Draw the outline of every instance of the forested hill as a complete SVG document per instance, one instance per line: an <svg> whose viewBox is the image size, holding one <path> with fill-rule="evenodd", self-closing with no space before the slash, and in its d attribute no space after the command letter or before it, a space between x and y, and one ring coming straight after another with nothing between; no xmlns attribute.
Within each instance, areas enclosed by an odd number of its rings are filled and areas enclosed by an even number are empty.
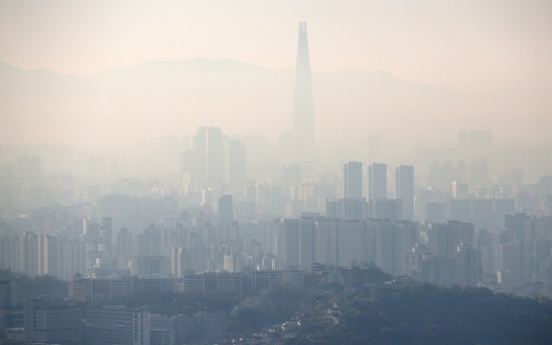
<svg viewBox="0 0 552 345"><path fill-rule="evenodd" d="M407 284L405 285L386 285L373 289L340 294L326 301L318 301L309 305L306 309L301 320L301 336L287 340L287 344L481 344L552 344L552 302L548 301L540 302L533 300L494 293L486 289L463 289L459 287L446 288L425 284Z"/></svg>

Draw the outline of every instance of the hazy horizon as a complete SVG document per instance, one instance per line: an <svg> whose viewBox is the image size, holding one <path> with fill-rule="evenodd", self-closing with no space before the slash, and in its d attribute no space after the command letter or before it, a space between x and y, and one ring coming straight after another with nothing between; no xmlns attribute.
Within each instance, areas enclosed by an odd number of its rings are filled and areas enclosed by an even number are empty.
<svg viewBox="0 0 552 345"><path fill-rule="evenodd" d="M480 317L468 303L423 320L416 318L434 287L397 309L393 285L408 295L409 284L434 284L458 301L459 288L478 289L468 302L506 298L505 293L548 302L552 292L552 0L467 0L458 2L437 0L309 0L181 0L177 1L113 0L76 1L0 0L0 321L0 337L29 342L104 344L121 343L291 343L393 341L442 343L532 341L540 329L519 322L529 309L501 321L496 312ZM380 285L395 302L381 320L371 317L378 313ZM36 329L37 322L50 316L72 318ZM360 318L346 301L351 296L367 313ZM368 288L376 294L341 296L340 292ZM550 329L552 318L536 311L533 318ZM518 322L520 326L506 334L501 326ZM309 300L320 315L303 308ZM122 312L124 303L141 314ZM104 302L118 306L95 311ZM370 327L356 332L367 319ZM65 300L46 300L48 294ZM208 302L205 309L195 297Z"/></svg>
<svg viewBox="0 0 552 345"><path fill-rule="evenodd" d="M310 56L313 78L315 133L318 147L347 146L354 150L365 146L368 134L380 134L382 142L399 147L415 144L454 145L459 130L492 130L496 143L552 146L547 129L551 126L552 54L552 5L546 1L532 1L521 4L515 1L466 2L449 4L433 1L352 2L345 4L335 1L271 1L264 3L240 0L229 3L184 1L175 3L153 3L145 1L126 1L82 3L71 2L7 1L0 3L0 61L25 73L0 72L0 115L5 128L0 138L0 143L67 144L89 149L102 147L107 150L129 146L141 140L170 135L192 135L198 126L219 126L230 135L262 135L274 139L291 128L294 65L297 46L297 27L300 20L308 23ZM187 68L195 61L205 61L210 67ZM210 68L219 68L215 74Z"/></svg>
<svg viewBox="0 0 552 345"><path fill-rule="evenodd" d="M345 69L384 70L400 78L413 82L549 82L552 72L547 62L552 55L552 48L548 36L552 29L552 6L548 1L536 0L521 4L516 1L466 1L459 4L445 4L434 1L422 1L415 4L405 1L378 2L374 1L355 1L345 4L332 0L318 1L315 5L308 1L271 1L263 3L239 0L230 3L211 1L206 2L186 1L175 3L153 3L146 1L100 1L91 3L22 1L5 1L0 4L0 42L4 48L0 54L0 61L26 69L47 68L62 74L86 75L154 60L180 61L200 57L215 59L233 59L275 70L294 65L297 23L302 20L310 24L309 43L312 52L311 63L314 71L337 71Z"/></svg>

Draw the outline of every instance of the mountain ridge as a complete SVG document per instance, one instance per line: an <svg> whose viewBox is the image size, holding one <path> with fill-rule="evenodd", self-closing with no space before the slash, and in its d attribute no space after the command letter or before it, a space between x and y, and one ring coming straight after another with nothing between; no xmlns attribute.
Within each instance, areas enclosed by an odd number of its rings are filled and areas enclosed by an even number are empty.
<svg viewBox="0 0 552 345"><path fill-rule="evenodd" d="M218 126L230 134L255 133L275 137L293 127L291 123L295 73L293 68L273 70L235 60L201 58L182 61L154 60L113 70L102 71L86 76L58 74L54 71L43 69L27 70L0 62L0 111L10 130L2 139L7 142L19 142L11 132L25 133L26 141L48 142L61 139L65 142L84 141L90 145L98 136L107 143L130 142L138 138L183 133L191 134L201 125ZM342 70L334 72L312 72L315 115L315 128L317 140L331 146L346 143L363 146L367 133L378 133L393 140L433 140L450 143L460 129L496 129L498 138L547 142L551 140L545 129L552 106L548 103L548 88L498 90L491 92L466 92L436 84L413 83L396 77L385 71ZM87 133L77 136L70 130L83 124L87 124ZM427 124L435 126L439 131L429 131ZM525 114L522 122L518 114Z"/></svg>

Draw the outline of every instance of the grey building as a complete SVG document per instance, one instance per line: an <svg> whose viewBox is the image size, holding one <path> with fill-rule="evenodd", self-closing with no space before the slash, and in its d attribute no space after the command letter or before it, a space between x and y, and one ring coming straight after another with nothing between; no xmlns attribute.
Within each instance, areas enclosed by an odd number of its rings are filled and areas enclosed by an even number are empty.
<svg viewBox="0 0 552 345"><path fill-rule="evenodd" d="M368 187L369 199L387 199L387 168L386 164L372 163L368 168Z"/></svg>
<svg viewBox="0 0 552 345"><path fill-rule="evenodd" d="M101 309L91 310L87 313L85 325L85 345L92 345L121 344L144 345L150 345L150 327L149 312L125 309L123 306L105 306Z"/></svg>
<svg viewBox="0 0 552 345"><path fill-rule="evenodd" d="M47 297L36 299L26 301L24 307L24 338L26 342L50 344L81 344L82 336L82 309L72 304L68 300L54 299Z"/></svg>
<svg viewBox="0 0 552 345"><path fill-rule="evenodd" d="M400 165L400 166L396 168L396 198L402 200L402 211L403 219L410 220L414 219L414 170L413 166Z"/></svg>
<svg viewBox="0 0 552 345"><path fill-rule="evenodd" d="M362 162L350 161L344 164L343 173L344 188L343 190L344 194L344 198L352 198L359 199L363 197L362 178Z"/></svg>

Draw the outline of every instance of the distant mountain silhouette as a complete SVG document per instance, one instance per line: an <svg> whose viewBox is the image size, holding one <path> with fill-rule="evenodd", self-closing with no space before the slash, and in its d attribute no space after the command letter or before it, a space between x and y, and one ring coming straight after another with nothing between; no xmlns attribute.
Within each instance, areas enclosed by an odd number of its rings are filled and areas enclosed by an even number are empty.
<svg viewBox="0 0 552 345"><path fill-rule="evenodd" d="M290 129L294 74L294 68L272 70L233 60L212 60L200 58L186 61L151 61L128 67L95 73L87 76L61 75L47 69L25 70L0 62L0 110L3 122L8 124L9 132L5 133L3 141L18 141L21 135L29 142L60 141L90 146L100 139L106 144L132 141L137 138L171 134L193 133L196 127L202 125L218 125L231 134L262 134L275 137L281 132ZM407 138L411 140L450 141L460 129L493 129L498 137L519 136L536 141L551 141L544 128L552 108L548 98L552 87L528 89L516 88L483 92L462 92L447 86L409 83L382 71L345 70L337 72L313 73L313 83L315 110L315 129L318 141L334 145L348 143L362 145L368 133L378 133L392 139Z"/></svg>

